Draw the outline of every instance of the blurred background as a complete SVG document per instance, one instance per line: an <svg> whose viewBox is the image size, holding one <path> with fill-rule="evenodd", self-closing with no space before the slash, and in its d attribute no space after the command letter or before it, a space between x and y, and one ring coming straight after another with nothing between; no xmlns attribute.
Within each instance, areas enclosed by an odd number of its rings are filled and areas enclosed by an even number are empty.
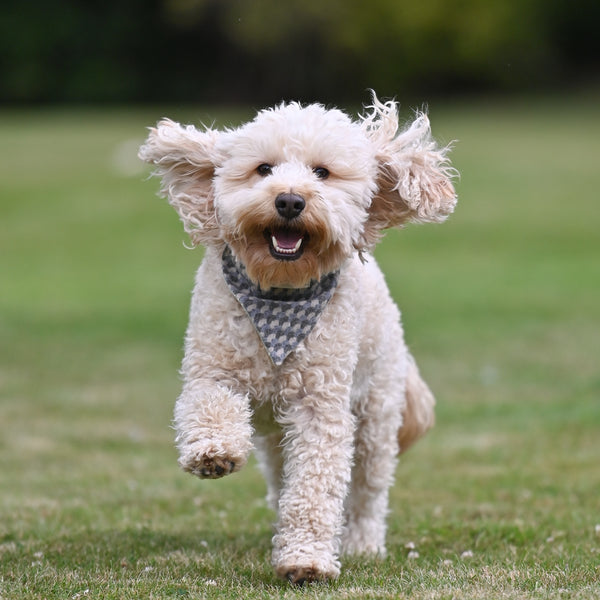
<svg viewBox="0 0 600 600"><path fill-rule="evenodd" d="M578 86L598 81L600 3L594 0L423 0L415 3L401 0L177 0L54 0L5 0L0 21L0 99L6 103L157 102L174 101L268 105L283 99L342 103L355 102L364 89L373 88L382 96L422 99L442 94L466 95L475 92L517 92Z"/></svg>

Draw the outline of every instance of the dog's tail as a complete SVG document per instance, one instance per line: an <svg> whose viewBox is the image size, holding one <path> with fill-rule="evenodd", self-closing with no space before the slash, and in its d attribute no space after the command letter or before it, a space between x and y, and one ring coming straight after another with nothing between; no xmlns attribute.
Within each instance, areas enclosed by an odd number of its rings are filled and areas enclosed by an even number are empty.
<svg viewBox="0 0 600 600"><path fill-rule="evenodd" d="M435 399L430 389L421 376L413 356L408 351L408 362L406 380L406 404L403 413L403 423L398 432L398 438L400 453L404 452L433 426L435 421L434 409Z"/></svg>

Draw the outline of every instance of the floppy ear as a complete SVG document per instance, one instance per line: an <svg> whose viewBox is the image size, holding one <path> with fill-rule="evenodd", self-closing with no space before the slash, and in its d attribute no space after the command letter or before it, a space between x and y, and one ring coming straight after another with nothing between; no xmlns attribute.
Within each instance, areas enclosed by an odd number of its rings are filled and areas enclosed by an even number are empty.
<svg viewBox="0 0 600 600"><path fill-rule="evenodd" d="M194 245L216 243L220 241L219 227L216 218L213 198L212 181L217 160L215 145L220 132L209 129L201 131L190 125L183 126L168 119L164 119L158 123L156 128L151 128L146 142L141 146L138 155L142 160L157 166L153 174L161 177L161 194L166 197L178 213L191 240Z"/></svg>
<svg viewBox="0 0 600 600"><path fill-rule="evenodd" d="M401 226L407 222L442 222L453 210L457 200L451 178L458 173L451 167L446 155L450 148L439 148L431 137L429 121L425 114L420 114L408 128L399 132L397 104L392 101L381 103L374 94L370 113L362 117L362 127L373 145L378 166L377 184L379 190L373 198L363 236L366 247L371 247L377 242L385 228Z"/></svg>

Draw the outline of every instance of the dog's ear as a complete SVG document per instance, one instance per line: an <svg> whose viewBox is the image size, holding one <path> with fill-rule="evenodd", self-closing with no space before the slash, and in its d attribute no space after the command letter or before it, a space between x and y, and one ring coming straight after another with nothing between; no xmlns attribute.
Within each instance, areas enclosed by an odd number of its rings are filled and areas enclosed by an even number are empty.
<svg viewBox="0 0 600 600"><path fill-rule="evenodd" d="M372 247L379 239L384 228L401 226L408 222L442 222L453 210L456 203L456 195L451 179L457 173L450 165L446 155L449 148L441 148L432 140L428 117L420 113L410 126L399 132L397 103L390 101L382 104L373 94L373 104L367 114L362 117L362 127L373 146L378 167L377 182L378 190L372 201L362 240L365 247Z"/></svg>
<svg viewBox="0 0 600 600"><path fill-rule="evenodd" d="M169 202L179 214L185 229L194 245L216 243L220 241L219 227L216 218L213 196L212 183L215 168L219 161L215 148L219 131L208 129L201 131L190 125L184 126L165 118L152 128L145 143L141 147L137 156L144 161L156 166L154 174L161 177L161 194L168 198Z"/></svg>

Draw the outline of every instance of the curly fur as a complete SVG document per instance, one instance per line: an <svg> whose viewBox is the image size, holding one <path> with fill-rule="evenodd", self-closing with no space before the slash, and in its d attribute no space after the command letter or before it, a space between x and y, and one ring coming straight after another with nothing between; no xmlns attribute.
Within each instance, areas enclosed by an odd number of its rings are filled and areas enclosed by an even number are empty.
<svg viewBox="0 0 600 600"><path fill-rule="evenodd" d="M382 103L373 95L373 103L358 121L338 110L292 103L261 111L253 121L231 130L198 129L165 119L152 129L139 157L155 166L162 192L177 211L193 243L206 245L206 254L196 276L182 370L184 383L174 411L181 468L202 478L222 477L241 468L254 448L268 484L268 501L278 514L272 560L277 573L295 583L336 577L340 570L340 553L385 555L385 522L398 452L405 450L433 424L434 399L404 341L398 310L390 296L384 278L370 252L385 228L402 226L408 222L443 222L457 203L446 149L433 142L427 117L422 113L405 129L400 131L396 102ZM302 287L334 270L340 270L338 288L311 333L279 367L272 364L250 320L227 287L222 274L221 256L226 244L260 288ZM269 234L287 227L302 235L302 252L288 261L272 251ZM299 195L306 203L300 215L282 217L274 200L285 192ZM256 169L261 164L271 165L267 176ZM316 175L318 167L328 169L327 178Z"/></svg>

